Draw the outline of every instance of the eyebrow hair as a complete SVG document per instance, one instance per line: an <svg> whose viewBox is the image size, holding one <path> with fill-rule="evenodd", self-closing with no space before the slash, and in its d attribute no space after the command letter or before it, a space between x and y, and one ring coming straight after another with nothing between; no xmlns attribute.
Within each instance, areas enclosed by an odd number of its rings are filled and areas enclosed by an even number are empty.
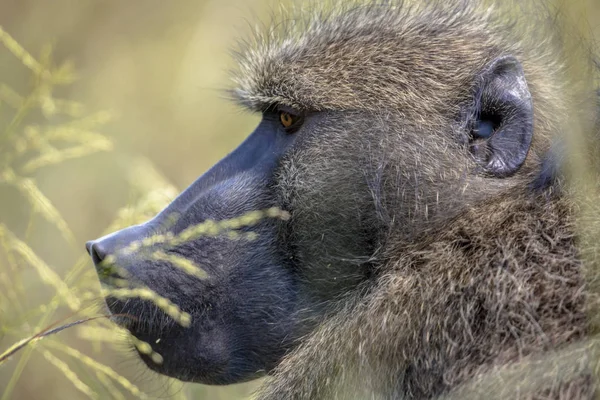
<svg viewBox="0 0 600 400"><path fill-rule="evenodd" d="M240 88L236 88L230 91L230 96L234 102L243 108L253 112L258 112L263 113L277 108L278 107L284 107L292 110L298 112L314 109L314 107L306 104L302 104L289 97L278 95L270 95L258 90L254 93L249 92Z"/></svg>

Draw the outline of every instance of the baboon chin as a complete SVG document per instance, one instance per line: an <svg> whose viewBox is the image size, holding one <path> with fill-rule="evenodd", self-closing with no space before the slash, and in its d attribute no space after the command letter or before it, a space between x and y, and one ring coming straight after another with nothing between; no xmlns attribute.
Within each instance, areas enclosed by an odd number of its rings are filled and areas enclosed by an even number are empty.
<svg viewBox="0 0 600 400"><path fill-rule="evenodd" d="M582 253L575 227L576 205L564 176L564 121L580 95L570 83L552 27L541 29L545 7L512 22L509 7L484 7L472 1L396 2L353 4L281 18L286 21L241 49L233 94L241 105L263 115L261 123L241 145L203 175L151 221L90 242L86 246L106 286L125 280L130 286L147 288L164 299L107 297L106 303L118 322L164 357L160 365L141 355L151 369L183 380L212 384L230 384L269 375L258 395L259 399L428 398L450 393L492 371L580 342L591 334L586 316L591 297L584 280ZM582 368L576 375L551 379L531 392L519 386L515 393L527 398L592 398L596 389L592 369ZM253 223L213 223L211 234L188 235L191 228L207 221L244 220L251 211L260 211ZM175 305L190 318L188 327L167 311ZM204 276L193 275L179 264L184 260L203 269ZM587 151L594 153L598 141L594 136ZM188 240L160 241L156 236ZM582 121L595 118L582 110ZM236 227L233 233L218 226Z"/></svg>

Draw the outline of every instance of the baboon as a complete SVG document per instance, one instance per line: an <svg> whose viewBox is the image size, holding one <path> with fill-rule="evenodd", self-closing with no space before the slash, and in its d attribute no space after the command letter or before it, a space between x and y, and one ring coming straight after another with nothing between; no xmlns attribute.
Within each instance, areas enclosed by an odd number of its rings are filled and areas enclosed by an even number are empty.
<svg viewBox="0 0 600 400"><path fill-rule="evenodd" d="M538 4L533 13L520 4L487 6L474 1L358 2L286 17L272 29L242 44L233 93L239 104L264 116L255 131L235 150L198 179L154 219L86 244L103 280L124 275L102 267L107 259L123 268L129 280L147 286L193 316L189 328L178 325L147 300L106 298L111 312L137 317L118 319L136 337L151 344L165 359L159 364L140 354L150 369L184 380L212 384L230 384L268 375L258 399L327 399L332 398L423 399L449 395L492 374L502 377L504 369L590 339L594 330L588 318L594 298L589 288L577 222L581 209L568 178L568 137L577 130L565 120L593 126L596 99L592 86L571 79L550 11ZM240 232L256 234L256 240L232 239L224 234L199 237L164 250L166 254L190 260L207 272L204 278L192 276L164 260L146 259L133 251L119 251L135 241L169 233L175 235L203 221L228 219L273 207L287 212L290 218L266 218ZM592 398L596 391L593 367L583 352L574 371L558 364L527 387L508 380L515 390L506 398ZM586 153L597 154L594 129L590 130Z"/></svg>

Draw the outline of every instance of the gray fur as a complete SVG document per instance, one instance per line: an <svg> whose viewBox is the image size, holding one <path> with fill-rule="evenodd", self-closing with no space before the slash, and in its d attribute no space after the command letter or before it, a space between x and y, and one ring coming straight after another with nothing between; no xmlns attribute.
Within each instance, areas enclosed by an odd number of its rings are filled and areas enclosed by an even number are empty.
<svg viewBox="0 0 600 400"><path fill-rule="evenodd" d="M511 6L486 8L472 1L411 3L335 6L331 11L286 16L282 25L260 37L241 53L235 93L242 105L261 111L273 104L283 104L308 113L321 112L330 115L326 124L319 120L302 149L283 160L278 176L281 195L293 211L293 223L307 287L318 294L327 293L327 317L286 356L259 393L259 399L386 398L430 398L452 390L502 366L518 365L533 355L583 340L589 333L586 314L590 302L577 245L573 202L566 194L549 150L561 131L573 99L552 28L545 9L511 20L507 11ZM524 166L514 177L494 180L476 173L474 162L461 151L461 114L471 103L479 74L493 59L511 54L522 62L533 100L535 117L534 141ZM548 387L520 394L521 398L593 398L596 386L587 367L576 377L562 382L557 376ZM380 233L372 254L356 254L362 247L355 220L357 213L368 228ZM334 234L315 237L310 227L334 225L340 230ZM365 282L365 267L373 274Z"/></svg>

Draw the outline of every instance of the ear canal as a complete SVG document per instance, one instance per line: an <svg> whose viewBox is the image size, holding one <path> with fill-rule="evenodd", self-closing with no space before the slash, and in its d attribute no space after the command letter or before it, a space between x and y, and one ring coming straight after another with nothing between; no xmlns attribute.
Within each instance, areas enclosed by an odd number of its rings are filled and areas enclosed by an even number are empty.
<svg viewBox="0 0 600 400"><path fill-rule="evenodd" d="M506 177L515 173L525 161L530 147L533 134L533 107L532 100L521 64L513 56L506 56L495 59L482 74L473 112L476 120L472 122L475 127L473 135L473 143L471 150L487 175L498 177ZM482 135L477 134L481 126Z"/></svg>

